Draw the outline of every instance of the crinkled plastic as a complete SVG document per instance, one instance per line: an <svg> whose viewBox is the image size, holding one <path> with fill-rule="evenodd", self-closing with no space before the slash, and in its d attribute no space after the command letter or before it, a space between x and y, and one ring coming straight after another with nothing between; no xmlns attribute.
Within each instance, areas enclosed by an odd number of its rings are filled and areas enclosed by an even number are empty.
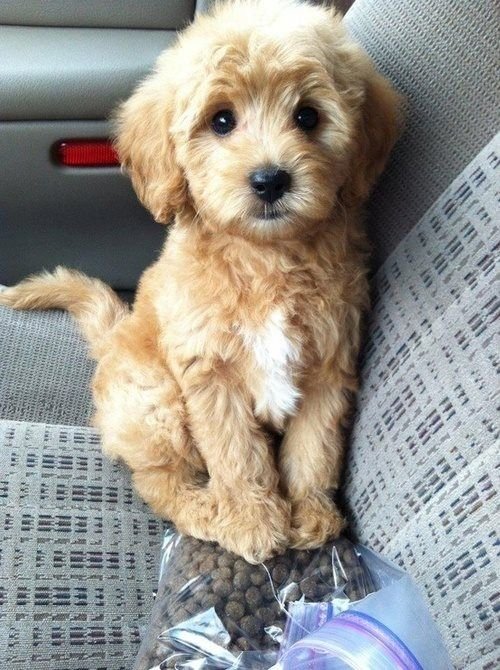
<svg viewBox="0 0 500 670"><path fill-rule="evenodd" d="M134 670L282 670L450 670L452 666L438 631L415 584L403 571L366 548L341 538L315 551L289 551L265 564L254 566L210 543L205 543L167 531L163 548L159 587L151 621L140 648Z"/></svg>
<svg viewBox="0 0 500 670"><path fill-rule="evenodd" d="M341 538L316 551L290 551L261 565L252 565L212 543L208 543L167 531L162 552L159 586L152 615L133 670L154 670L172 668L186 670L267 670L278 661L281 642L288 616L287 609L292 602L324 602L335 613L345 610L350 602L360 600L374 589L371 577L354 545L346 539Z"/></svg>
<svg viewBox="0 0 500 670"><path fill-rule="evenodd" d="M420 591L407 574L365 547L357 546L359 554L370 573L376 590L358 602L350 603L345 611L336 615L327 611L318 626L306 608L324 610L325 604L291 603L290 615L282 642L279 661L271 670L452 670L452 665L438 630L429 613Z"/></svg>

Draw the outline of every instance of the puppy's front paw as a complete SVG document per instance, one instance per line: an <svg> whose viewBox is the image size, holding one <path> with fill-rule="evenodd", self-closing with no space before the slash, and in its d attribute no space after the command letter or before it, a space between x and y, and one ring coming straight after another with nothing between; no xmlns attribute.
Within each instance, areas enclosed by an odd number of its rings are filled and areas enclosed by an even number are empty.
<svg viewBox="0 0 500 670"><path fill-rule="evenodd" d="M291 544L294 548L303 549L312 549L322 546L327 540L338 537L347 523L334 503L325 494L311 494L306 498L292 502Z"/></svg>
<svg viewBox="0 0 500 670"><path fill-rule="evenodd" d="M219 507L215 531L215 539L226 549L240 555L250 563L256 564L265 561L273 556L284 552L288 544L290 524L290 505L276 494L260 502L253 501L242 507L242 499L229 501Z"/></svg>

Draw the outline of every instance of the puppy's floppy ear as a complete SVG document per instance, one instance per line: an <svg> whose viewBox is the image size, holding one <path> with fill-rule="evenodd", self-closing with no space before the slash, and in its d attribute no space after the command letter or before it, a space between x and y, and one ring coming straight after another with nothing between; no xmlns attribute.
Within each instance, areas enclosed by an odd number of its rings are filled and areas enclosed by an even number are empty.
<svg viewBox="0 0 500 670"><path fill-rule="evenodd" d="M140 200L158 222L167 224L174 213L182 208L186 201L187 186L183 173L176 160L175 142L171 132L174 103L174 91L155 73L143 82L128 100L123 103L115 115L115 144L121 163L130 176L135 190Z"/></svg>
<svg viewBox="0 0 500 670"><path fill-rule="evenodd" d="M392 148L398 138L402 128L403 109L403 98L395 91L387 80L377 72L367 59L364 64L365 68L364 85L364 95L354 141L354 152L349 166L347 178L340 195L344 204L351 206L362 203L366 199L385 166Z"/></svg>

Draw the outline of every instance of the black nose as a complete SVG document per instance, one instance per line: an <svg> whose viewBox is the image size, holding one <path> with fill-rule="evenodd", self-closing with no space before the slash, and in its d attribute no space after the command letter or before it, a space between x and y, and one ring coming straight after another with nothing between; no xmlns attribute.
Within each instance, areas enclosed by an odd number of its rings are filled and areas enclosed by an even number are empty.
<svg viewBox="0 0 500 670"><path fill-rule="evenodd" d="M255 193L265 202L272 203L281 198L290 187L291 179L289 173L283 170L273 167L255 170L250 176L250 183Z"/></svg>

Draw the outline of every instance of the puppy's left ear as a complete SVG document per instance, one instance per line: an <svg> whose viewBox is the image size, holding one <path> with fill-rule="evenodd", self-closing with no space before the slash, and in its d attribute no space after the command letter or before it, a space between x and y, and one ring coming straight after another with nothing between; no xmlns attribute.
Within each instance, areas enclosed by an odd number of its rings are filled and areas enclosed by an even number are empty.
<svg viewBox="0 0 500 670"><path fill-rule="evenodd" d="M403 97L395 91L389 82L377 72L366 57L365 65L364 88L364 96L354 140L354 151L348 171L348 175L340 194L341 199L345 205L350 206L361 204L366 199L385 166L391 151L402 130L403 108Z"/></svg>

